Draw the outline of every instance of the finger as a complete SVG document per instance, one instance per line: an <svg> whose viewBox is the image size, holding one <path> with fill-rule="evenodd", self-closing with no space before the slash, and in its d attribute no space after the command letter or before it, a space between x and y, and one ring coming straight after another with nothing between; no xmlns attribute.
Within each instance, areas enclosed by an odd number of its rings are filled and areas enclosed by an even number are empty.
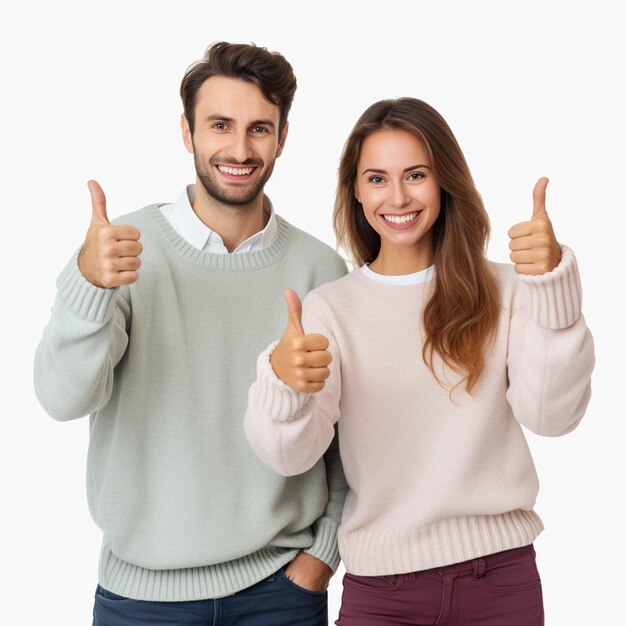
<svg viewBox="0 0 626 626"><path fill-rule="evenodd" d="M138 275L137 271L131 270L122 272L112 271L104 273L102 279L102 286L106 288L115 288L127 284L134 283L137 279Z"/></svg>
<svg viewBox="0 0 626 626"><path fill-rule="evenodd" d="M115 249L116 255L120 257L135 256L139 256L143 249L142 245L138 241L126 240L122 240L115 243Z"/></svg>
<svg viewBox="0 0 626 626"><path fill-rule="evenodd" d="M141 235L140 231L136 228L129 225L117 224L111 226L110 233L112 237L118 241L138 241Z"/></svg>
<svg viewBox="0 0 626 626"><path fill-rule="evenodd" d="M511 227L508 232L508 235L511 239L528 236L532 234L535 225L530 221L526 222L519 223Z"/></svg>
<svg viewBox="0 0 626 626"><path fill-rule="evenodd" d="M141 261L138 257L134 256L127 256L114 259L110 263L110 269L114 271L120 272L127 271L134 271L138 269L141 265Z"/></svg>
<svg viewBox="0 0 626 626"><path fill-rule="evenodd" d="M123 271L118 273L118 281L120 285L129 284L136 282L138 277L138 271Z"/></svg>
<svg viewBox="0 0 626 626"><path fill-rule="evenodd" d="M300 355L298 365L309 367L327 367L332 361L332 354L327 350L306 352Z"/></svg>
<svg viewBox="0 0 626 626"><path fill-rule="evenodd" d="M302 349L308 352L311 352L327 350L329 346L329 340L323 335L314 333L306 335L302 338Z"/></svg>
<svg viewBox="0 0 626 626"><path fill-rule="evenodd" d="M543 215L547 215L546 206L546 189L549 181L547 177L542 177L536 183L533 190L533 210L532 219Z"/></svg>
<svg viewBox="0 0 626 626"><path fill-rule="evenodd" d="M87 184L90 193L92 205L92 216L91 223L99 223L110 224L106 210L106 197L100 185L94 180L89 180Z"/></svg>
<svg viewBox="0 0 626 626"><path fill-rule="evenodd" d="M522 236L515 238L511 239L509 243L509 247L512 251L525 250L529 250L536 246L536 238L532 236Z"/></svg>
<svg viewBox="0 0 626 626"><path fill-rule="evenodd" d="M291 289L287 289L284 293L284 297L287 304L288 314L288 322L287 326L299 333L304 334L301 318L302 316L302 307L301 302L296 292Z"/></svg>
<svg viewBox="0 0 626 626"><path fill-rule="evenodd" d="M537 255L535 251L531 250L523 250L511 252L510 257L511 261L516 264L532 264L537 261Z"/></svg>
<svg viewBox="0 0 626 626"><path fill-rule="evenodd" d="M315 367L313 368L303 368L298 371L298 377L302 380L309 382L322 382L326 380L330 375L330 371L328 367Z"/></svg>
<svg viewBox="0 0 626 626"><path fill-rule="evenodd" d="M305 393L315 393L320 391L325 387L325 382L312 382L298 381L295 386L298 391Z"/></svg>
<svg viewBox="0 0 626 626"><path fill-rule="evenodd" d="M515 272L519 274L528 275L537 275L543 273L535 264L531 263L529 264L516 264L514 267Z"/></svg>

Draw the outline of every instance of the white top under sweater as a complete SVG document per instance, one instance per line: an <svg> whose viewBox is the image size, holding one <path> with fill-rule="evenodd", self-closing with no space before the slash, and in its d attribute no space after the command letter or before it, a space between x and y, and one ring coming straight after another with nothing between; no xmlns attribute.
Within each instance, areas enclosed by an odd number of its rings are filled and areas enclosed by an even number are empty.
<svg viewBox="0 0 626 626"><path fill-rule="evenodd" d="M348 572L359 575L389 575L440 567L531 543L544 527L533 509L540 484L521 425L540 435L560 436L574 429L584 414L590 395L590 378L594 363L593 341L581 312L581 287L574 253L563 245L560 266L541 276L517 276L512 265L490 263L499 287L502 310L494 342L488 350L484 372L470 396L462 385L451 391L438 384L422 357L423 333L422 310L434 281L399 286L374 280L359 270L310 292L303 304L303 325L306 333L323 333L329 340L333 361L325 388L317 394L302 394L277 379L268 360L275 343L259 356L256 382L251 386L245 422L247 437L261 459L280 474L291 475L306 471L320 458L332 440L334 423L338 423L341 457L349 488L339 532L339 550ZM436 371L453 385L461 378L435 358Z"/></svg>

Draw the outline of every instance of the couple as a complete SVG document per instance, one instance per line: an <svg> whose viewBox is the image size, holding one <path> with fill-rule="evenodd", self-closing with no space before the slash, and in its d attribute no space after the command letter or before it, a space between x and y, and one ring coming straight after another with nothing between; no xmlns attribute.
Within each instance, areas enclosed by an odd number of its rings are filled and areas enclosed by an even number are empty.
<svg viewBox="0 0 626 626"><path fill-rule="evenodd" d="M85 241L59 277L57 297L35 359L35 386L42 405L55 419L68 420L91 414L87 482L90 511L104 533L93 621L96 626L211 624L320 626L327 623L326 587L342 555L347 571L338 625L349 626L400 624L542 625L542 597L531 543L543 528L532 508L539 484L520 423L541 434L560 435L574 428L585 411L594 349L580 310L580 286L573 252L557 243L545 210L545 178L535 185L532 219L510 229L513 267L490 263L483 257L489 222L462 154L445 121L428 105L412 98L374 103L359 119L342 154L334 222L338 240L358 265L350 274L334 251L278 217L263 189L284 146L296 80L285 58L259 47L220 42L188 70L181 84L183 141L194 157L197 179L174 204L150 206L109 223L103 191L91 180L92 217Z"/></svg>

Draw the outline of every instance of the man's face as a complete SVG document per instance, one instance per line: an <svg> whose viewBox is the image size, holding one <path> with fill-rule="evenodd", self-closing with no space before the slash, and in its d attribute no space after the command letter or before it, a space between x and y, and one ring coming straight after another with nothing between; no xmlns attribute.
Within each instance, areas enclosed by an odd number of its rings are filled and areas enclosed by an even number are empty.
<svg viewBox="0 0 626 626"><path fill-rule="evenodd" d="M278 135L280 111L278 106L268 102L256 85L237 79L215 76L206 80L198 90L195 114L195 129L192 137L186 118L182 117L183 136L187 149L193 153L198 179L210 197L221 203L233 206L247 205L262 193L264 185L271 175L276 158L281 154L287 132L286 126L279 141Z"/></svg>

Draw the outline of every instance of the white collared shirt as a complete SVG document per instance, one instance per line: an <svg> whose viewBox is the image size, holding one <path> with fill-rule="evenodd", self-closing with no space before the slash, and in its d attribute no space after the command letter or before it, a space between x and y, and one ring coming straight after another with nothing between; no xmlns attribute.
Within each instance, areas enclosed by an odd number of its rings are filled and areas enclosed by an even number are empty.
<svg viewBox="0 0 626 626"><path fill-rule="evenodd" d="M161 207L161 211L175 231L189 243L196 248L205 250L212 253L223 254L229 253L220 235L202 222L193 210L192 204L195 199L196 189L195 183L187 186L176 202ZM234 249L232 253L244 253L257 251L267 247L274 241L277 233L277 222L271 201L264 194L263 203L263 211L269 217L264 229L253 235L240 244Z"/></svg>

